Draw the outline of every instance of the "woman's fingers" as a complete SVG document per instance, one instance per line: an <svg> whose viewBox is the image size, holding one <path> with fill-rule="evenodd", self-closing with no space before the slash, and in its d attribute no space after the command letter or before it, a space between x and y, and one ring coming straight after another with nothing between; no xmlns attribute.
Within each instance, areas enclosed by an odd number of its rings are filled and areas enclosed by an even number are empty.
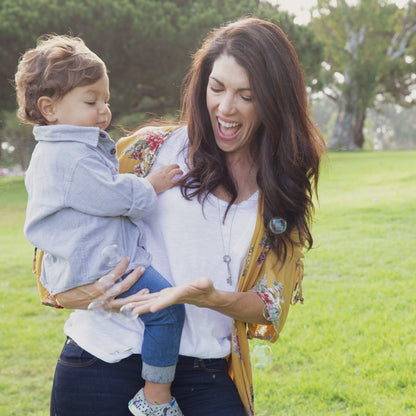
<svg viewBox="0 0 416 416"><path fill-rule="evenodd" d="M94 299L103 295L109 297L113 296L112 291L116 284L120 282L123 275L129 263L129 259L126 257L119 262L115 268L105 275L100 278L91 285L86 285L85 288L91 297L93 299Z"/></svg>
<svg viewBox="0 0 416 416"><path fill-rule="evenodd" d="M94 301L101 302L106 302L106 306L113 311L130 311L132 315L138 316L145 313L158 311L174 304L187 303L203 307L207 305L209 297L214 289L213 283L210 279L203 277L183 286L165 288L159 292L149 293L148 289L144 289L139 292L128 297L115 299L115 297L129 289L140 277L144 272L144 267L139 267L129 274L124 280L120 280L117 275L125 271L120 263L120 269L114 269L107 275L102 278L101 284L105 291L101 297L94 299Z"/></svg>
<svg viewBox="0 0 416 416"><path fill-rule="evenodd" d="M111 276L110 285L106 288L105 294L109 299L113 298L126 291L142 276L145 271L145 267L140 266L135 269L130 273L123 279L122 279L116 275ZM115 273L110 273L113 274Z"/></svg>
<svg viewBox="0 0 416 416"><path fill-rule="evenodd" d="M119 263L120 269L115 268L108 274L100 279L102 287L104 291L102 296L93 301L105 301L107 308L113 311L118 312L128 298L114 299L120 294L125 292L142 276L145 271L145 269L142 265L135 269L124 278L118 277L121 270L121 277L125 270L125 266ZM148 293L148 289L143 289L135 295L142 295Z"/></svg>
<svg viewBox="0 0 416 416"><path fill-rule="evenodd" d="M109 273L92 283L74 288L61 293L56 296L59 303L67 309L85 309L95 302L98 303L105 303L106 307L118 312L120 307L127 302L123 299L116 302L114 298L129 289L141 276L145 272L145 267L138 267L127 275L125 279L121 280L129 264L129 259L125 256ZM116 303L114 307L113 302Z"/></svg>
<svg viewBox="0 0 416 416"><path fill-rule="evenodd" d="M139 292L126 298L118 300L124 301L122 306L123 310L131 310L134 315L139 315L150 312L154 312L180 302L180 294L182 290L182 287L173 287L164 289L160 292L148 293Z"/></svg>
<svg viewBox="0 0 416 416"><path fill-rule="evenodd" d="M133 314L138 315L150 312L154 312L175 304L186 303L198 306L204 306L208 304L208 299L213 290L213 284L210 279L202 277L186 285L166 288L159 292L144 294L136 294L124 299L124 309L131 310Z"/></svg>

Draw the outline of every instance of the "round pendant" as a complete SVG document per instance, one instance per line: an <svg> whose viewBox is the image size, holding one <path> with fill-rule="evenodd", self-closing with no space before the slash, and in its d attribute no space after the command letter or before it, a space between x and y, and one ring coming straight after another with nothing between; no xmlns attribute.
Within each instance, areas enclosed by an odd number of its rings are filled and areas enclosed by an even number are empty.
<svg viewBox="0 0 416 416"><path fill-rule="evenodd" d="M287 228L287 223L284 219L280 218L272 218L269 223L269 228L272 233L277 235L281 234L285 232Z"/></svg>
<svg viewBox="0 0 416 416"><path fill-rule="evenodd" d="M228 255L224 255L223 257L223 261L228 264L229 263L231 262L231 257Z"/></svg>

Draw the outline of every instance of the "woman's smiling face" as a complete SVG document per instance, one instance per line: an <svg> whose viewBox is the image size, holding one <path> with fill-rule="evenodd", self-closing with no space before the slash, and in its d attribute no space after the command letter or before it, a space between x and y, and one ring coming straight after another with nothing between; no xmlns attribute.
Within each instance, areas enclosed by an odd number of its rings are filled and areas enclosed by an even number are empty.
<svg viewBox="0 0 416 416"><path fill-rule="evenodd" d="M243 67L238 64L234 57L222 53L215 61L208 81L207 90L207 108L209 113L216 142L219 148L228 154L249 154L250 149L250 145L260 124L260 120L255 110L253 102L253 94L248 77L247 73Z"/></svg>

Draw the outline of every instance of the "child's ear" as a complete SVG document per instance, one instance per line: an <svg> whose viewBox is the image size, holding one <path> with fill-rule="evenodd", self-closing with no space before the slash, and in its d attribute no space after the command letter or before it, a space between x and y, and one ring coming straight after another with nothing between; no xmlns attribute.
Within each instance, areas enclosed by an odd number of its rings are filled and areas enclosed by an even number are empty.
<svg viewBox="0 0 416 416"><path fill-rule="evenodd" d="M39 110L48 123L51 124L55 123L57 120L57 118L55 114L55 101L53 98L46 96L41 96L38 100L37 105Z"/></svg>

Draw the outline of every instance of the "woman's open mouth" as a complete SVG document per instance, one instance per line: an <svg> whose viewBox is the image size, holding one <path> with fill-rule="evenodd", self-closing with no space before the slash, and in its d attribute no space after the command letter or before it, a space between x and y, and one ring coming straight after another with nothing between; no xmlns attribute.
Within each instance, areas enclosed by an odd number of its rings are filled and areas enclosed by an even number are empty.
<svg viewBox="0 0 416 416"><path fill-rule="evenodd" d="M217 117L217 129L219 137L223 140L233 140L239 133L241 129L242 125L242 124L237 122L224 120Z"/></svg>

